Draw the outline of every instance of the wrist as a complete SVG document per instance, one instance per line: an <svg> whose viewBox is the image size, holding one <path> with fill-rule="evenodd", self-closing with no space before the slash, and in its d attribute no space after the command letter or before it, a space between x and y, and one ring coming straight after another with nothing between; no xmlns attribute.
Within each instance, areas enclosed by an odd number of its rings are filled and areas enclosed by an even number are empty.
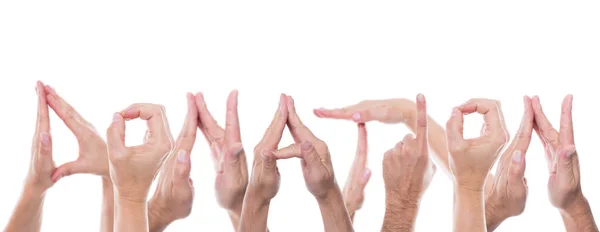
<svg viewBox="0 0 600 232"><path fill-rule="evenodd" d="M29 183L25 185L23 191L23 197L30 198L43 198L47 189L41 187L41 186L34 184L29 184Z"/></svg>
<svg viewBox="0 0 600 232"><path fill-rule="evenodd" d="M572 218L576 218L584 215L588 213L589 211L589 204L587 200L584 196L583 193L579 192L574 197L572 201L562 209L559 209L561 213L561 215L566 216Z"/></svg>
<svg viewBox="0 0 600 232"><path fill-rule="evenodd" d="M315 197L320 206L329 206L338 204L341 202L342 205L345 205L342 194L337 184L334 184L334 188L333 186L330 190L329 189L325 195L317 197Z"/></svg>

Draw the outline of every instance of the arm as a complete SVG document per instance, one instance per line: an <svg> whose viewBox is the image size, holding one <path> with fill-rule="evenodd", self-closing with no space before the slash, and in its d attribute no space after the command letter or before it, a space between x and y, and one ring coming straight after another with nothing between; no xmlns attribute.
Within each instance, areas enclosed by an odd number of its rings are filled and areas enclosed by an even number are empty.
<svg viewBox="0 0 600 232"><path fill-rule="evenodd" d="M484 213L484 207L483 192L474 190L467 189L463 189L459 187L455 187L454 194L454 227L453 231L487 231L485 222Z"/></svg>
<svg viewBox="0 0 600 232"><path fill-rule="evenodd" d="M367 157L368 149L366 125L361 123L362 124L358 124L358 136L357 149L353 164L345 184L343 192L344 200L351 221L354 222L354 215L362 206L365 195L365 188L371 176L371 170L365 166L367 166Z"/></svg>
<svg viewBox="0 0 600 232"><path fill-rule="evenodd" d="M354 231L352 225L351 221L347 212L345 206L341 192L339 188L336 184L329 192L324 198L317 198L317 200L321 213L324 225L325 231Z"/></svg>
<svg viewBox="0 0 600 232"><path fill-rule="evenodd" d="M409 231L413 231L415 220L417 216L419 204L417 199L410 199L410 197L393 194L390 195L386 194L386 204L384 220L382 228L382 232Z"/></svg>
<svg viewBox="0 0 600 232"><path fill-rule="evenodd" d="M107 232L113 232L114 214L115 209L114 206L114 198L113 185L112 181L108 178L102 177L103 198L101 218L101 227L100 231Z"/></svg>
<svg viewBox="0 0 600 232"><path fill-rule="evenodd" d="M40 229L42 218L42 211L45 195L46 194L32 187L26 187L21 196L5 230L7 232L31 232L40 231Z"/></svg>
<svg viewBox="0 0 600 232"><path fill-rule="evenodd" d="M249 187L244 201L243 210L240 219L239 224L238 231L244 232L246 231L250 232L267 231L267 221L269 208L270 204L270 200L263 200L263 198L259 197L257 191L254 187Z"/></svg>
<svg viewBox="0 0 600 232"><path fill-rule="evenodd" d="M149 231L148 223L147 208L147 203L128 199L123 197L119 197L116 193L115 198L115 223L114 231L141 232L145 232Z"/></svg>
<svg viewBox="0 0 600 232"><path fill-rule="evenodd" d="M579 195L568 208L560 211L566 228L568 232L596 232L598 231L591 209L589 204L587 200L583 195Z"/></svg>

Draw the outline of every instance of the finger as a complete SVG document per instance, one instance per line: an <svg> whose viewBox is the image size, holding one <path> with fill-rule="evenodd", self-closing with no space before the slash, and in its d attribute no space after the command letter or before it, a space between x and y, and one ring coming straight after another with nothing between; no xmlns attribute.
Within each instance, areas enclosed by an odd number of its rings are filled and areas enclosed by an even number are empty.
<svg viewBox="0 0 600 232"><path fill-rule="evenodd" d="M73 174L84 173L85 170L82 169L80 164L76 161L72 162L69 162L62 165L58 167L52 176L52 182L56 182L64 177L69 176Z"/></svg>
<svg viewBox="0 0 600 232"><path fill-rule="evenodd" d="M368 183L370 179L372 173L370 169L366 168L362 174L359 182L363 190L365 190L364 189Z"/></svg>
<svg viewBox="0 0 600 232"><path fill-rule="evenodd" d="M271 150L275 150L280 142L286 124L286 120L288 116L288 111L285 106L286 104L286 96L283 94L281 94L280 99L279 106L270 125L266 131L260 143L262 147Z"/></svg>
<svg viewBox="0 0 600 232"><path fill-rule="evenodd" d="M177 155L177 159L175 165L174 173L176 178L173 179L180 181L185 182L189 181L190 176L191 166L190 152L186 150L182 149L175 151Z"/></svg>
<svg viewBox="0 0 600 232"><path fill-rule="evenodd" d="M519 181L522 182L522 181L526 167L525 158L525 154L523 151L516 149L512 154L511 159L510 170L510 174L511 178L509 179L509 183L511 180L518 183Z"/></svg>
<svg viewBox="0 0 600 232"><path fill-rule="evenodd" d="M460 147L465 141L463 135L463 115L461 111L457 108L453 108L452 114L446 124L446 134L448 142L448 146L449 148L456 147Z"/></svg>
<svg viewBox="0 0 600 232"><path fill-rule="evenodd" d="M111 124L107 130L107 143L109 154L115 152L123 152L126 148L124 138L125 140L125 123L121 113L115 113L113 116L113 120Z"/></svg>
<svg viewBox="0 0 600 232"><path fill-rule="evenodd" d="M275 158L278 159L287 159L295 157L300 158L302 158L301 145L302 144L295 143L285 147L277 150L273 152Z"/></svg>
<svg viewBox="0 0 600 232"><path fill-rule="evenodd" d="M305 161L308 168L314 170L320 168L322 164L319 154L316 151L314 147L311 142L307 141L306 141L301 144L301 148L302 158Z"/></svg>
<svg viewBox="0 0 600 232"><path fill-rule="evenodd" d="M362 108L360 103L355 105L347 106L342 108L330 109L321 108L313 110L313 113L317 116L323 118L342 119L351 120L353 116L353 115L358 109Z"/></svg>
<svg viewBox="0 0 600 232"><path fill-rule="evenodd" d="M47 84L44 88L46 92L46 98L50 106L58 116L66 125L76 136L80 136L85 127L86 120L69 104L61 97L57 94L53 88L48 85Z"/></svg>
<svg viewBox="0 0 600 232"><path fill-rule="evenodd" d="M357 167L360 171L361 170L365 168L367 162L368 146L367 133L366 129L366 125L362 123L361 123L359 124L358 125L358 134L357 151L356 153Z"/></svg>
<svg viewBox="0 0 600 232"><path fill-rule="evenodd" d="M36 127L38 135L43 132L49 133L50 131L50 122L47 102L43 83L39 80L36 84L36 90L38 97L38 111Z"/></svg>
<svg viewBox="0 0 600 232"><path fill-rule="evenodd" d="M316 139L316 137L302 122L298 116L295 108L294 101L292 97L288 96L287 100L287 108L289 112L287 120L287 123L291 133L296 143L299 143L303 141L312 141Z"/></svg>
<svg viewBox="0 0 600 232"><path fill-rule="evenodd" d="M169 142L173 141L166 119L166 113L163 106L154 104L142 103L137 103L139 104L134 104L125 109L121 113L123 119L128 120L139 118L143 120L147 121L148 131L148 142L152 143L156 141L164 141L168 140Z"/></svg>
<svg viewBox="0 0 600 232"><path fill-rule="evenodd" d="M557 136L557 132L552 126L552 125L547 118L544 113L538 96L534 96L532 99L532 103L534 114L534 119L537 127L540 133L538 133L543 139L546 143L550 143L551 145L556 147Z"/></svg>
<svg viewBox="0 0 600 232"><path fill-rule="evenodd" d="M574 145L570 145L568 146L563 148L559 150L557 155L558 157L556 168L557 168L556 173L560 176L562 177L559 178L567 178L571 180L573 179L574 162L575 157L577 156L577 152Z"/></svg>
<svg viewBox="0 0 600 232"><path fill-rule="evenodd" d="M494 135L507 137L507 132L506 127L504 122L504 118L498 101L493 100L489 99L472 99L460 106L461 112L465 114L478 113L484 115L484 119L486 126L485 132Z"/></svg>
<svg viewBox="0 0 600 232"><path fill-rule="evenodd" d="M199 112L200 124L200 128L209 143L213 143L213 142L222 140L224 136L224 131L218 124L209 111L207 107L202 93L198 93L195 95L197 107Z"/></svg>
<svg viewBox="0 0 600 232"><path fill-rule="evenodd" d="M226 144L241 143L241 139L239 122L238 111L238 90L233 90L230 94L227 101L226 119L225 130L225 137L224 139Z"/></svg>
<svg viewBox="0 0 600 232"><path fill-rule="evenodd" d="M559 134L560 138L559 140L563 146L574 145L573 120L572 122L572 108L573 96L570 94L565 97L565 98L562 104L561 117L560 126L560 130Z"/></svg>
<svg viewBox="0 0 600 232"><path fill-rule="evenodd" d="M513 141L510 147L510 152L516 150L520 150L524 156L526 154L531 141L532 134L534 125L534 115L531 100L528 96L523 96L524 106L524 113L521 124ZM507 162L505 160L503 163Z"/></svg>
<svg viewBox="0 0 600 232"><path fill-rule="evenodd" d="M261 155L263 167L263 169L265 172L266 173L275 173L277 172L276 159L272 152L263 152Z"/></svg>
<svg viewBox="0 0 600 232"><path fill-rule="evenodd" d="M198 117L198 112L194 97L192 93L187 93L186 97L187 99L188 112L187 112L185 121L177 140L177 149L182 149L186 151L192 151L196 138L197 133Z"/></svg>
<svg viewBox="0 0 600 232"><path fill-rule="evenodd" d="M419 94L417 97L417 123L416 138L418 147L422 153L428 151L427 131L428 133L427 120L426 100L423 94Z"/></svg>

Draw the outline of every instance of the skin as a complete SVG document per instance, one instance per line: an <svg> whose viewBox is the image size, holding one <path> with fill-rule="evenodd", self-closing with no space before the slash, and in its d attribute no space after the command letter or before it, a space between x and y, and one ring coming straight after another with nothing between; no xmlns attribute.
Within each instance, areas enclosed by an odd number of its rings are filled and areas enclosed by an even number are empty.
<svg viewBox="0 0 600 232"><path fill-rule="evenodd" d="M122 111L114 114L113 121L107 131L108 151L110 170L110 176L113 182L115 199L115 212L114 231L149 231L147 197L149 189L163 162L171 151L173 147L173 142L163 106L151 104L135 104ZM132 147L125 146L125 120L129 120L139 118L147 121L148 130L144 144Z"/></svg>
<svg viewBox="0 0 600 232"><path fill-rule="evenodd" d="M280 159L295 157L302 159L302 170L306 185L309 191L315 196L320 208L325 231L353 231L352 223L347 212L341 191L335 179L331 158L326 144L315 136L302 122L296 113L293 99L288 96L287 107L289 112L287 120L287 124L294 139L295 143L278 151L275 156Z"/></svg>
<svg viewBox="0 0 600 232"><path fill-rule="evenodd" d="M365 124L358 124L358 136L357 149L354 161L349 173L347 181L343 190L344 201L351 220L353 221L355 213L361 208L364 200L364 190L371 176L371 170L366 167L367 161L368 146L367 141L367 133Z"/></svg>
<svg viewBox="0 0 600 232"><path fill-rule="evenodd" d="M387 99L385 100L366 100L354 105L341 108L331 109L320 108L314 110L314 114L321 118L325 118L349 120L358 123L365 123L375 121L389 124L402 123L406 125L415 134L417 129L416 111L414 110L416 106L415 102L407 99ZM518 216L525 206L526 195L520 194L524 188L527 193L526 181L521 184L515 180L506 185L507 179L498 175L508 176L509 172L501 172L497 171L496 176L488 174L484 193L486 198L485 202L486 220L488 231L493 231L506 219L511 216ZM428 141L437 162L448 175L452 177L448 159L448 151L445 128L436 122L431 117L427 117L428 129ZM525 144L529 139L526 130L518 132L519 139L515 138L512 143ZM499 162L499 170L510 169L510 162ZM513 152L508 150L503 153L502 157L511 157ZM525 158L519 165L519 169L524 171L525 163ZM523 128L526 122L524 118L521 128ZM523 158L527 148L522 150ZM498 204L498 202L504 202L501 208ZM519 149L526 146L518 145Z"/></svg>
<svg viewBox="0 0 600 232"><path fill-rule="evenodd" d="M484 208L484 187L487 175L497 159L502 149L508 140L508 134L505 127L502 111L501 113L499 102L487 99L472 99L459 107L453 109L453 113L447 123L447 139L448 143L450 168L454 178L454 231L487 231ZM476 112L483 115L485 122L481 137L470 139L464 139L463 134L463 114L470 114Z"/></svg>
<svg viewBox="0 0 600 232"><path fill-rule="evenodd" d="M38 97L38 114L36 124L36 130L33 137L31 159L30 165L22 194L4 231L9 232L33 232L40 231L43 205L46 191L53 186L52 175L57 168L52 158L52 141L50 133L50 127L48 107L45 96L44 84L38 81L36 86L36 90Z"/></svg>
<svg viewBox="0 0 600 232"><path fill-rule="evenodd" d="M544 113L538 97L533 97L533 106L535 117L535 129L540 139L545 146L546 157L548 162L549 175L548 188L549 196L551 204L559 210L564 221L565 227L568 232L581 231L585 232L592 231L598 231L590 206L581 189L579 161L574 141L572 114L572 103L573 99L572 95L567 95L563 101L562 108L559 132L554 129Z"/></svg>
<svg viewBox="0 0 600 232"><path fill-rule="evenodd" d="M248 186L245 194L239 226L237 231L244 232L248 231L252 232L267 231L267 221L270 202L276 195L280 186L280 175L277 168L276 159L274 152L276 151L286 125L288 114L288 110L286 107L286 96L282 94L280 98L279 106L271 123L261 140L254 150L254 158L252 172Z"/></svg>
<svg viewBox="0 0 600 232"><path fill-rule="evenodd" d="M197 93L195 97L200 119L199 127L210 146L216 174L215 186L217 201L221 207L227 211L230 217L234 230L238 230L239 222L247 186L248 184L248 174L246 156L241 141L240 127L237 108L238 102L238 91L234 90L229 95L227 102L225 129L219 126L217 122L208 110L202 93Z"/></svg>
<svg viewBox="0 0 600 232"><path fill-rule="evenodd" d="M406 135L402 141L396 144L394 148L387 151L384 156L383 163L383 172L386 194L386 211L382 228L383 232L392 231L414 231L414 226L416 219L421 198L428 187L435 172L436 168L430 160L428 152L426 102L424 96L420 94L417 97L417 128L416 139L410 134Z"/></svg>

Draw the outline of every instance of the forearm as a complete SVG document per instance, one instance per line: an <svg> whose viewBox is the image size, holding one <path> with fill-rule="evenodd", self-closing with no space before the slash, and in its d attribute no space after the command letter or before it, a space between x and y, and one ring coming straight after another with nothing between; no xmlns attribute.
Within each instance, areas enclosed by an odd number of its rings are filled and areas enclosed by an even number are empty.
<svg viewBox="0 0 600 232"><path fill-rule="evenodd" d="M170 219L164 216L161 212L162 212L166 211L152 198L148 203L148 218L149 232L161 232L165 230L170 224L173 220Z"/></svg>
<svg viewBox="0 0 600 232"><path fill-rule="evenodd" d="M483 192L479 191L463 189L455 187L454 194L454 231L468 232L471 231L475 232L487 231L484 213L484 203Z"/></svg>
<svg viewBox="0 0 600 232"><path fill-rule="evenodd" d="M254 195L251 189L252 187L249 186L249 191L246 193L239 222L238 230L236 231L243 232L262 232L267 231L267 221L269 208L270 204L270 200L264 200Z"/></svg>
<svg viewBox="0 0 600 232"><path fill-rule="evenodd" d="M23 192L8 223L7 227L5 228L5 232L35 232L40 231L40 229L42 218L42 212L45 195L43 191L37 190L33 188L26 187Z"/></svg>
<svg viewBox="0 0 600 232"><path fill-rule="evenodd" d="M567 232L597 232L598 230L591 209L587 200L582 194L581 196L577 197L575 201L571 205L571 206L564 210L561 210L561 215L563 219Z"/></svg>
<svg viewBox="0 0 600 232"><path fill-rule="evenodd" d="M383 225L382 228L382 232L410 232L414 231L414 226L418 212L419 200L418 198L413 198L409 197L409 194L404 194L386 193L386 207Z"/></svg>
<svg viewBox="0 0 600 232"><path fill-rule="evenodd" d="M486 200L485 205L485 215L486 227L488 232L493 231L506 219L506 217L502 217L496 214L496 208L490 204L489 205L489 201Z"/></svg>
<svg viewBox="0 0 600 232"><path fill-rule="evenodd" d="M145 232L149 231L148 220L148 208L146 202L133 201L115 196L115 214L114 231L119 232Z"/></svg>
<svg viewBox="0 0 600 232"><path fill-rule="evenodd" d="M114 225L114 197L113 186L112 182L109 177L102 177L103 201L102 205L101 220L101 227L100 231L105 232L112 232Z"/></svg>
<svg viewBox="0 0 600 232"><path fill-rule="evenodd" d="M232 225L235 231L237 231L239 227L240 218L241 218L243 204L242 204L234 210L230 211L228 211L228 214L230 218Z"/></svg>
<svg viewBox="0 0 600 232"><path fill-rule="evenodd" d="M328 232L339 231L353 231L353 227L344 203L342 194L337 184L325 197L321 198L317 198L320 209L322 216L324 227L324 231Z"/></svg>

